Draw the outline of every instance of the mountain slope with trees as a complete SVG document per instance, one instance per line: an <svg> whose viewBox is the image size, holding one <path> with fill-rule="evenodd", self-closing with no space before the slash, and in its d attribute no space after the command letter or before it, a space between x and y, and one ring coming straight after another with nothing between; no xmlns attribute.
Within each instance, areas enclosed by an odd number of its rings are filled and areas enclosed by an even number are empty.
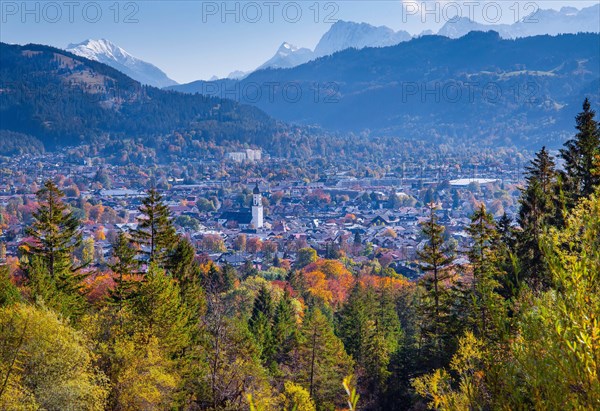
<svg viewBox="0 0 600 411"><path fill-rule="evenodd" d="M345 50L290 69L274 69L257 71L240 81L197 82L176 86L171 89L192 93L222 96L225 92L242 102L255 105L276 118L302 124L317 124L331 130L362 131L426 140L450 139L475 141L479 144L513 144L523 147L538 147L541 143L558 147L570 135L572 118L577 112L582 94L593 96L592 105L598 107L597 97L600 86L600 34L587 33L529 37L512 40L503 39L495 32L472 32L458 39L436 36L425 36L390 47Z"/></svg>
<svg viewBox="0 0 600 411"><path fill-rule="evenodd" d="M51 149L61 146L85 143L104 138L143 138L148 145L156 144L155 140L158 136L180 131L192 133L195 139L205 141L236 141L268 146L277 129L276 122L259 109L224 99L197 95L186 95L142 85L116 70L101 63L77 56L66 51L42 45L11 45L0 43L0 76L2 83L0 94L0 122L3 130L28 135L43 143L46 148ZM1 133L0 137L9 139L12 135Z"/></svg>

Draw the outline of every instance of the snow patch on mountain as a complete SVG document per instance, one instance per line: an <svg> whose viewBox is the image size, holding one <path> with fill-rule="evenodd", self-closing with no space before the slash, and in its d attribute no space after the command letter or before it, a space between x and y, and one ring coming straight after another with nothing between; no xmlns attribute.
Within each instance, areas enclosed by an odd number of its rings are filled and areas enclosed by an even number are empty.
<svg viewBox="0 0 600 411"><path fill-rule="evenodd" d="M141 83L161 88L178 84L178 83L168 77L164 72L154 65L137 58L133 56L120 47L105 39L93 40L95 39L89 39L80 43L67 45L66 50L76 55L106 64L120 71Z"/></svg>
<svg viewBox="0 0 600 411"><path fill-rule="evenodd" d="M256 69L259 70L269 68L291 68L305 63L315 58L313 51L307 48L300 48L289 43L284 42L279 48L273 57Z"/></svg>
<svg viewBox="0 0 600 411"><path fill-rule="evenodd" d="M339 20L325 33L315 48L315 55L318 57L329 55L339 51L351 48L361 49L365 47L379 47L392 46L404 41L409 41L412 37L407 31L395 31L385 26L376 27L366 23L358 23Z"/></svg>

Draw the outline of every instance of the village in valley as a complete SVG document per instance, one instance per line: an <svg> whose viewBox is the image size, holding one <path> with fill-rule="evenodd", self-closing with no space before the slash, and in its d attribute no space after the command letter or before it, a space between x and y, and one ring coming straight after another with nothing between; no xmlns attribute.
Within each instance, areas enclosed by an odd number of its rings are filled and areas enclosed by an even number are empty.
<svg viewBox="0 0 600 411"><path fill-rule="evenodd" d="M83 224L83 243L79 252L79 258L89 260L88 270L102 272L111 257L113 244L119 233L135 230L141 214L139 208L148 188L155 187L168 205L174 225L183 237L188 238L197 251L197 258L235 267L238 271L259 270L266 279L283 279L289 267L296 261L298 250L310 247L321 257L337 259L346 256L356 265L378 273L415 279L421 275L416 263L416 253L425 243L420 223L428 219L431 212L437 213L440 223L446 227L447 238L455 249L457 264L465 259L461 250L468 248L469 236L465 231L470 216L479 204L484 203L497 220L505 215L514 220L519 205L521 170L511 164L468 164L463 167L432 167L390 161L389 171L360 176L341 160L319 165L319 179L311 180L305 176L273 172L266 176L264 170L294 170L293 162L269 156L258 149L244 149L187 162L186 167L162 166L149 172L143 167L111 165L98 158L73 159L66 151L48 154L16 156L8 160L0 171L0 258L9 262L21 257L20 247L27 242L25 231L36 205L35 193L47 178L56 181ZM189 169L202 170L193 179L189 175Z"/></svg>

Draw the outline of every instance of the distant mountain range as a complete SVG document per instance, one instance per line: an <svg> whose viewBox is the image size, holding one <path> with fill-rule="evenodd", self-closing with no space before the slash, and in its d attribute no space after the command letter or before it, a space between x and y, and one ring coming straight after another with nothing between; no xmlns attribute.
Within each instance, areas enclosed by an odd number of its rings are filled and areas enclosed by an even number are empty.
<svg viewBox="0 0 600 411"><path fill-rule="evenodd" d="M510 39L547 34L553 35L570 33L587 32L600 33L600 3L580 10L573 7L564 7L559 10L538 10L513 24L480 24L465 17L449 20L436 34L452 38L459 38L472 31L488 31L492 30L498 32L502 38Z"/></svg>
<svg viewBox="0 0 600 411"><path fill-rule="evenodd" d="M385 26L376 27L366 23L358 23L339 20L335 23L331 27L322 37L314 50L298 47L287 42L283 42L273 57L251 72L234 71L226 78L231 79L242 79L254 71L266 69L292 68L321 57L329 55L349 48L380 47L394 45L413 38L407 31L400 31L396 32Z"/></svg>
<svg viewBox="0 0 600 411"><path fill-rule="evenodd" d="M77 44L69 44L66 49L73 54L106 64L120 71L135 80L143 84L161 88L178 84L157 67L133 56L120 47L105 39L95 40L89 39Z"/></svg>
<svg viewBox="0 0 600 411"><path fill-rule="evenodd" d="M236 89L238 101L255 105L276 118L292 123L318 125L332 130L360 132L364 130L413 138L434 139L438 138L475 139L491 143L511 143L526 145L539 143L558 144L573 131L573 116L579 111L581 102L586 95L598 102L600 86L600 34L570 34L555 36L538 36L507 40L495 32L472 32L458 39L439 36L425 36L390 47L349 49L288 69L269 69L257 71L240 81L195 82L173 88L185 92L218 95L225 90L231 98Z"/></svg>
<svg viewBox="0 0 600 411"><path fill-rule="evenodd" d="M600 33L600 4L579 10L572 7L564 7L560 10L538 10L513 24L480 24L465 17L450 19L436 34L451 38L460 38L472 31L497 31L502 38L510 39L547 34L551 35L584 32ZM402 42L408 41L415 37L434 34L430 31L426 31L414 37L406 31L395 31L385 26L376 27L366 23L359 23L339 20L323 35L313 51L307 48L303 48L284 42L273 57L259 67L254 71L270 68L292 68L317 58L327 56L350 48L361 49L367 47L383 47L396 45ZM228 75L228 79L241 79L252 72L237 72Z"/></svg>
<svg viewBox="0 0 600 411"><path fill-rule="evenodd" d="M313 50L283 42L273 57L252 71L235 71L227 75L227 79L240 80L255 71L266 69L292 68L316 59L350 48L361 49L367 47L382 47L393 46L419 36L435 34L428 30L416 36L401 30L397 32L385 26L378 27L368 24L339 20L323 35ZM572 7L564 7L560 10L538 10L513 24L481 24L464 17L449 20L436 34L451 38L459 38L473 31L497 31L502 38L511 39L546 34L556 35L566 33L589 32L600 32L600 4L579 10ZM173 86L178 84L157 67L133 56L122 48L105 39L95 40L89 39L81 43L68 45L66 50L80 56L104 63L120 71L141 83L161 88ZM210 80L219 80L215 77Z"/></svg>
<svg viewBox="0 0 600 411"><path fill-rule="evenodd" d="M502 32L469 31L474 23L461 19L448 23L439 31L446 36L423 34L412 39L407 32L395 32L388 28L341 21L332 26L313 51L283 43L275 56L251 73L236 73L227 79L177 85L155 66L137 59L107 40L92 40L69 46L70 52L43 45L11 45L0 43L0 141L11 139L13 146L19 141L39 141L47 148L88 142L98 138L136 138L183 133L190 139L243 142L268 147L287 126L277 121L321 127L331 131L389 135L433 141L479 141L486 144L515 144L523 146L557 145L573 134L573 118L585 96L589 96L597 109L600 96L600 33L526 36L522 33L591 30L600 12L600 5L579 11L569 8L537 14L538 23L528 26L525 20L509 26L499 26ZM165 90L142 84L168 85ZM491 27L478 25L476 31Z"/></svg>
<svg viewBox="0 0 600 411"><path fill-rule="evenodd" d="M171 135L175 133L185 134L197 140L230 141L268 146L277 129L277 122L257 108L214 97L177 93L143 85L108 65L55 48L42 45L10 45L0 42L0 77L2 84L0 91L0 132L0 138L12 138L23 135L37 139L48 149L91 142L98 138L129 139L133 138L146 144L156 144L155 136Z"/></svg>

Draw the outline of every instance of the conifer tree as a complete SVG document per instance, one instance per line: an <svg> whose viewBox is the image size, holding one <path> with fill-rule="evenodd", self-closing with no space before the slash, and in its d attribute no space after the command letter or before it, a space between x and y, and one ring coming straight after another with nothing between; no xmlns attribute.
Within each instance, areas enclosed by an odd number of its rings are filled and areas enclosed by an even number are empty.
<svg viewBox="0 0 600 411"><path fill-rule="evenodd" d="M136 258L137 251L132 247L129 239L125 233L120 232L113 246L113 252L114 262L108 266L116 275L113 279L115 283L115 287L109 291L109 295L111 302L121 308L124 301L132 297L139 283L131 278L138 268L139 264Z"/></svg>
<svg viewBox="0 0 600 411"><path fill-rule="evenodd" d="M36 194L38 199L39 207L33 214L34 221L31 226L26 229L26 233L33 238L33 242L24 249L30 263L25 267L34 295L44 292L47 299L46 304L70 318L76 317L82 313L87 304L83 292L83 281L88 274L80 272L81 266L76 266L72 259L75 249L81 245L82 239L79 222L73 213L63 201L64 195L51 180L47 180L42 188ZM38 280L44 283L35 284Z"/></svg>
<svg viewBox="0 0 600 411"><path fill-rule="evenodd" d="M378 328L382 333L385 339L387 349L390 353L394 353L400 348L400 344L403 334L396 306L396 302L392 290L388 287L381 287L380 292L375 296L378 304L375 321Z"/></svg>
<svg viewBox="0 0 600 411"><path fill-rule="evenodd" d="M296 348L298 339L296 314L293 304L293 299L288 289L286 289L283 295L280 299L275 309L275 313L273 323L273 339L275 350L275 360L279 363L289 363L290 359L288 355Z"/></svg>
<svg viewBox="0 0 600 411"><path fill-rule="evenodd" d="M205 314L207 304L205 291L202 286L201 270L199 265L195 258L196 251L188 239L183 238L179 240L173 252L170 263L169 272L174 279L176 279L180 290L180 296L188 311L193 314L189 318L190 322L190 326L194 331L194 337L199 335L198 323L200 320L200 316Z"/></svg>
<svg viewBox="0 0 600 411"><path fill-rule="evenodd" d="M307 313L302 326L298 360L299 360L297 377L299 382L306 388L317 405L317 409L333 409L335 404L342 398L344 392L340 382L345 376L350 374L353 366L353 361L344 350L343 343L335 336L332 325L318 308L313 308Z"/></svg>
<svg viewBox="0 0 600 411"><path fill-rule="evenodd" d="M230 264L227 263L222 266L221 272L222 270L222 276L223 286L225 291L231 290L235 286L238 276L236 269Z"/></svg>
<svg viewBox="0 0 600 411"><path fill-rule="evenodd" d="M199 266L195 259L196 250L187 238L183 238L179 240L174 248L170 264L168 268L171 275L175 278L182 284L199 280L200 272Z"/></svg>
<svg viewBox="0 0 600 411"><path fill-rule="evenodd" d="M518 221L522 230L519 235L519 241L517 253L525 276L532 286L536 288L549 286L548 268L540 248L539 242L544 228L554 219L556 203L555 195L556 175L554 160L544 147L536 155L534 159L526 169L526 186L522 193L521 206L519 212Z"/></svg>
<svg viewBox="0 0 600 411"><path fill-rule="evenodd" d="M359 369L357 373L359 379L358 384L363 391L363 397L366 403L374 402L380 394L384 391L387 378L390 374L388 367L391 357L397 350L400 338L399 321L393 301L389 293L384 288L378 296L371 288L366 288L357 283L352 290L346 303L338 315L338 324L336 330L347 351L355 360Z"/></svg>
<svg viewBox="0 0 600 411"><path fill-rule="evenodd" d="M151 264L141 286L137 297L133 300L132 309L136 320L134 326L136 332L143 332L144 335L158 337L160 347L169 355L175 355L190 344L190 322L189 318L192 314L181 300L179 287L175 280L166 274L163 269L158 268L155 264Z"/></svg>
<svg viewBox="0 0 600 411"><path fill-rule="evenodd" d="M426 273L422 278L420 282L424 290L420 305L423 324L421 333L425 336L424 344L434 365L439 363L444 351L443 341L448 330L444 327L444 323L447 318L447 308L443 303L442 299L445 294L442 284L448 277L448 266L453 260L453 252L451 248L444 240L443 234L446 229L437 222L437 218L433 205L430 205L430 218L422 224L422 232L426 240L423 249L418 251L418 255L420 262L420 269Z"/></svg>
<svg viewBox="0 0 600 411"><path fill-rule="evenodd" d="M346 302L338 314L337 332L344 344L347 353L353 357L358 364L363 364L363 357L369 355L366 351L364 345L371 336L367 334L367 324L374 316L374 303L372 294L366 292L359 282L353 288Z"/></svg>
<svg viewBox="0 0 600 411"><path fill-rule="evenodd" d="M521 284L520 273L520 269L516 255L517 231L513 226L513 221L505 212L502 217L496 222L496 230L498 234L495 246L499 260L498 266L503 274L499 279L501 286L499 292L505 299L515 296Z"/></svg>
<svg viewBox="0 0 600 411"><path fill-rule="evenodd" d="M485 205L481 204L480 206L471 217L471 222L467 230L471 237L473 243L468 253L469 259L472 264L475 282L482 280L485 277L493 277L497 275L497 257L495 253L494 246L497 242L498 234L496 230L496 226L492 215L486 211Z"/></svg>
<svg viewBox="0 0 600 411"><path fill-rule="evenodd" d="M143 214L138 220L138 227L132 234L133 241L141 246L143 254L147 256L149 263L155 263L164 268L168 267L173 249L178 242L177 234L171 220L170 211L167 205L164 203L163 198L156 189L152 188L148 192L147 196L142 200L142 205L138 210Z"/></svg>
<svg viewBox="0 0 600 411"><path fill-rule="evenodd" d="M498 252L496 248L499 235L496 230L496 225L491 214L486 211L485 204L481 205L471 217L471 223L467 229L473 242L468 254L473 271L472 306L476 334L484 338L491 338L492 333L497 334L500 319L503 314L503 302L501 297L496 291L500 285L498 279L501 275Z"/></svg>
<svg viewBox="0 0 600 411"><path fill-rule="evenodd" d="M600 131L598 123L595 119L595 111L591 109L591 103L587 97L583 104L583 111L576 116L576 128L578 131L574 139L569 140L564 144L565 148L561 150L561 156L565 163L565 171L563 175L565 186L568 196L570 208L572 208L579 198L590 196L594 191L596 187L600 186L600 176L597 172L600 165L598 161L598 155L600 155Z"/></svg>
<svg viewBox="0 0 600 411"><path fill-rule="evenodd" d="M234 286L237 279L237 272L233 266L226 264L220 268L215 263L211 263L208 270L205 275L202 276L201 280L201 284L205 291L210 294L217 295L231 290Z"/></svg>
<svg viewBox="0 0 600 411"><path fill-rule="evenodd" d="M271 292L263 285L259 290L255 299L251 316L249 320L249 328L255 337L257 343L261 350L261 356L264 364L269 366L273 360L275 349L273 331L273 321L275 310L274 304L272 299Z"/></svg>
<svg viewBox="0 0 600 411"><path fill-rule="evenodd" d="M510 250L514 247L516 240L515 235L515 231L512 225L513 221L505 212L496 223L496 230L498 234L497 240L501 244L505 244Z"/></svg>

